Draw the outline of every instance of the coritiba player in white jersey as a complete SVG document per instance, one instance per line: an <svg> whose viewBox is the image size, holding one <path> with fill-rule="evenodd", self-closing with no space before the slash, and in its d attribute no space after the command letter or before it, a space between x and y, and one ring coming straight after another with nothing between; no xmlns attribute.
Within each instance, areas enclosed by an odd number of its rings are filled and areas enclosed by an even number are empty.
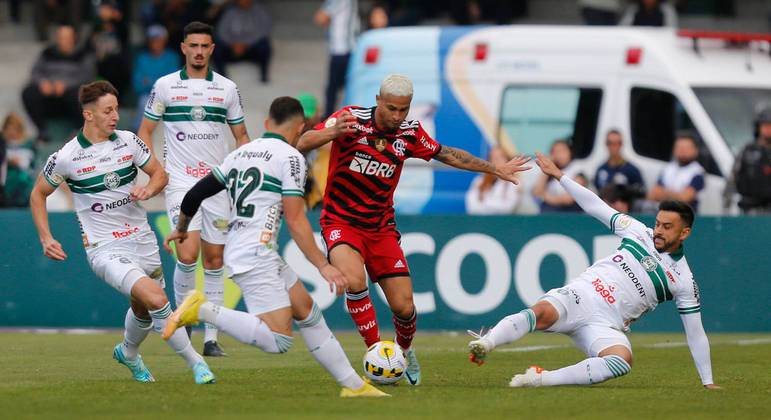
<svg viewBox="0 0 771 420"><path fill-rule="evenodd" d="M129 131L115 130L119 117L116 89L108 82L101 81L82 86L79 92L79 100L85 122L79 134L50 156L31 193L30 206L45 256L62 262L67 256L59 242L54 239L49 228L46 199L61 183L66 182L72 192L88 261L95 274L130 299L130 307L126 313L124 341L114 347L113 357L130 369L134 378L141 382L151 382L155 380L146 368L137 350L152 328L160 334L172 312L164 290L164 282L157 240L147 221L146 212L138 203L160 193L168 180L162 168L143 141ZM214 377L202 356L195 352L186 334L181 331L169 339L168 344L192 367L196 383L214 383ZM146 186L135 185L138 167L151 177Z"/></svg>
<svg viewBox="0 0 771 420"><path fill-rule="evenodd" d="M584 211L598 219L623 240L615 253L596 262L577 278L560 288L549 290L534 306L504 318L484 336L473 334L477 339L469 343L470 360L481 365L495 347L518 340L527 333L536 330L564 333L571 338L575 346L590 357L574 365L551 371L532 366L522 374L514 376L509 385L515 387L570 385L589 385L625 375L630 372L632 363L631 346L625 334L629 324L664 301L674 300L684 326L688 345L704 387L712 389L721 388L713 383L709 343L701 322L699 291L685 257L682 242L689 236L694 217L693 209L682 201L668 200L660 203L654 229L647 228L644 224L629 216L615 211L598 197L563 174L550 159L536 152L538 165L544 173L557 179Z"/></svg>
<svg viewBox="0 0 771 420"><path fill-rule="evenodd" d="M288 97L278 97L271 105L264 135L229 154L222 164L200 181L185 195L176 229L167 236L165 243L166 251L172 251L167 244L172 240L185 241L191 217L205 198L225 189L232 203L224 258L228 273L242 290L248 313L228 309L209 301L198 291L191 291L173 314L164 332L164 337L170 336L178 327L194 324L200 321L211 323L243 343L255 346L269 353L285 353L292 344L292 317L296 321L307 347L316 360L343 386L341 397L376 397L388 396L362 380L351 366L339 343L327 326L322 313L292 269L282 260L277 249L277 237L283 213L290 233L302 252L330 284L330 290L335 284L339 296L346 289L347 279L329 263L315 244L311 228L305 213L303 194L306 177L305 159L295 147L304 126L304 111L298 100Z"/></svg>
<svg viewBox="0 0 771 420"><path fill-rule="evenodd" d="M186 191L223 161L228 152L228 131L232 132L238 147L249 142L239 93L234 82L212 71L209 64L214 48L211 25L193 21L184 28L184 37L181 48L186 60L185 67L156 81L145 109L143 120L138 133L139 137L152 147L152 134L159 120L163 119L165 146L165 167L169 180L165 195L168 216L172 229L177 223L181 201ZM224 282L222 266L223 247L225 242L229 209L227 198L223 192L205 201L190 224L188 241L176 243L177 261L174 273L175 302L179 305L187 291L195 288L195 274L198 255L201 250L204 272L203 291L210 301L222 304L224 296ZM204 330L204 356L226 356L217 343L217 329L207 324Z"/></svg>

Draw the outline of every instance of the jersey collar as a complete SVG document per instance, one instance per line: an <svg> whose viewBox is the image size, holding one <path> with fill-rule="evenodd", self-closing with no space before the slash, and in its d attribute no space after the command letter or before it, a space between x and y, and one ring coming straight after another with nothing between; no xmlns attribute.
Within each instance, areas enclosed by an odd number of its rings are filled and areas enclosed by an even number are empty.
<svg viewBox="0 0 771 420"><path fill-rule="evenodd" d="M84 149L89 147L93 145L93 143L88 140L83 133L82 128L78 133L77 138L78 142L81 146ZM113 141L117 139L117 134L113 132L109 137L109 141Z"/></svg>
<svg viewBox="0 0 771 420"><path fill-rule="evenodd" d="M684 255L684 247L681 243L681 247L674 251L669 254L671 258L675 261L679 261Z"/></svg>
<svg viewBox="0 0 771 420"><path fill-rule="evenodd" d="M181 80L186 80L190 79L190 78L186 72L186 66L182 66L184 67L180 70L180 76ZM209 66L205 80L208 81L212 81L213 79L213 73L210 66Z"/></svg>
<svg viewBox="0 0 771 420"><path fill-rule="evenodd" d="M271 132L267 132L262 135L262 138L272 138L279 139L287 143L289 142L286 139L286 138L279 134Z"/></svg>

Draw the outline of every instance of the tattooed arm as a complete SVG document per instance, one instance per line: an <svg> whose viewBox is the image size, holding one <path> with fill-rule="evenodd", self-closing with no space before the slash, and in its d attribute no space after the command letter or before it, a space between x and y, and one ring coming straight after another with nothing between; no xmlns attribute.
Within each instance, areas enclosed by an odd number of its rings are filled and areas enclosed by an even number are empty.
<svg viewBox="0 0 771 420"><path fill-rule="evenodd" d="M529 167L522 166L531 159L523 154L512 159L504 165L497 166L485 160L480 159L472 155L464 150L442 145L439 151L433 158L437 160L451 166L461 169L477 172L491 173L502 179L518 184L518 180L515 175L518 172L530 169Z"/></svg>

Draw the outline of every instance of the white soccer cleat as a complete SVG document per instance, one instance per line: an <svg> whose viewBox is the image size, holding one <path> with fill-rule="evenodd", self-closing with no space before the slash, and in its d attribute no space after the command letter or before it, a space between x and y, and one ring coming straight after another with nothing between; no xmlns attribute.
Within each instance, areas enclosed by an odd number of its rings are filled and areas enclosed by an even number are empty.
<svg viewBox="0 0 771 420"><path fill-rule="evenodd" d="M537 366L531 366L526 369L525 374L518 374L513 377L509 384L510 387L537 387L543 385L543 380L542 373L549 372Z"/></svg>
<svg viewBox="0 0 771 420"><path fill-rule="evenodd" d="M477 339L469 342L468 347L470 354L469 358L470 362L475 363L479 366L483 364L487 356L493 349L494 345L488 337L490 332L483 334L483 328L477 333L467 329L467 333Z"/></svg>

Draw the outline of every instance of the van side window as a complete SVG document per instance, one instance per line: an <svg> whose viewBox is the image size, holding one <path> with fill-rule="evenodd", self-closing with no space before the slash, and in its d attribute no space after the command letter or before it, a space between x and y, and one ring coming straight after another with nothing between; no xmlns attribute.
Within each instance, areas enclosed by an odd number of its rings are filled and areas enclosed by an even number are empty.
<svg viewBox="0 0 771 420"><path fill-rule="evenodd" d="M498 143L505 148L512 146L520 153L532 154L536 150L547 153L553 141L572 137L572 146L575 158L587 157L591 151L595 137L603 89L597 88L555 86L510 86L505 89L502 97Z"/></svg>
<svg viewBox="0 0 771 420"><path fill-rule="evenodd" d="M694 124L679 100L671 93L655 89L635 87L631 89L630 108L630 117L633 149L640 155L659 160L670 161L676 133L681 130L695 130ZM709 174L721 175L720 171L709 150L702 142L698 140L700 153L699 162Z"/></svg>

